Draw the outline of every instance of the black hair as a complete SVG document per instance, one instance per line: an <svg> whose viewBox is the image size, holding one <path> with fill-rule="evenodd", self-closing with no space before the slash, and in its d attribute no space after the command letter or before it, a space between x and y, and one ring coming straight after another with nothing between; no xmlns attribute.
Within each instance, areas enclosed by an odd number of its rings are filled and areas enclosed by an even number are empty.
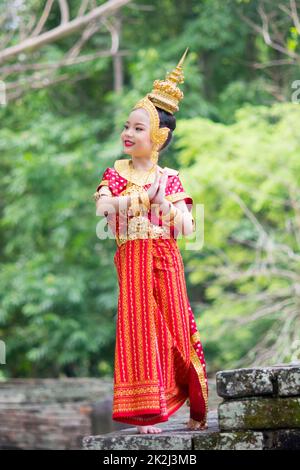
<svg viewBox="0 0 300 470"><path fill-rule="evenodd" d="M176 126L176 119L174 115L160 108L156 107L157 110L159 115L160 123L159 127L168 127L169 129L168 137L163 145L160 149L159 152L160 152L167 147L170 143L172 139L173 135L173 131L175 130Z"/></svg>

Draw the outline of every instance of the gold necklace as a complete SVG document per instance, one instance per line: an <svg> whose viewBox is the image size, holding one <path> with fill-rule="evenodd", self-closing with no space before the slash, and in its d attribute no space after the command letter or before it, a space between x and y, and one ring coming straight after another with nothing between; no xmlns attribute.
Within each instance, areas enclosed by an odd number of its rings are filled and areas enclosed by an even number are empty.
<svg viewBox="0 0 300 470"><path fill-rule="evenodd" d="M146 181L143 185L144 187L147 183L149 178L151 173L152 173L156 166L155 162L149 171L145 170L138 170L134 169L132 160L131 159L129 163L130 169L130 179L132 179L132 174L133 170L138 171L147 171L146 175L147 173L148 175Z"/></svg>
<svg viewBox="0 0 300 470"><path fill-rule="evenodd" d="M146 188L142 187L146 185L151 174L155 168L157 163L153 163L152 169L148 170L146 174L148 174L146 181L142 181L143 185L138 185L134 183L131 182L131 184L128 193L134 193L139 195L144 192L146 192ZM141 212L140 215L135 217L136 221L136 223L141 224L141 223L145 224L146 220L145 219L145 215L141 215ZM134 169L132 160L129 161L130 173L130 180L133 180L132 179L132 173ZM149 223L148 218L147 219L147 223ZM143 197L139 196L139 199ZM140 170L142 171L146 171L147 170ZM135 227L136 229L139 227Z"/></svg>

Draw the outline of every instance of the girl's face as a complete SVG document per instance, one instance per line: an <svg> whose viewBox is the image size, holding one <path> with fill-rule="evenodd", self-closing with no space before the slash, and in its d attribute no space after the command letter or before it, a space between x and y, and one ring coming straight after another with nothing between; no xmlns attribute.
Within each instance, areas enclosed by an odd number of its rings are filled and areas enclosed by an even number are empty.
<svg viewBox="0 0 300 470"><path fill-rule="evenodd" d="M121 137L123 145L123 151L127 154L136 157L150 157L153 145L150 136L150 117L146 109L141 108L137 108L131 112L124 126L124 128L121 134Z"/></svg>

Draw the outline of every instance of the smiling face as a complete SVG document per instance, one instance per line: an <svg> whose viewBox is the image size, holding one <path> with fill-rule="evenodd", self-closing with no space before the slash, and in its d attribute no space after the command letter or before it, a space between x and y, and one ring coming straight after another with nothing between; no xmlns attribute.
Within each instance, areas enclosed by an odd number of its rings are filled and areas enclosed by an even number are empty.
<svg viewBox="0 0 300 470"><path fill-rule="evenodd" d="M121 134L121 138L123 143L123 149L126 154L136 157L150 157L153 145L150 136L150 117L146 109L141 108L137 108L131 112L124 126L124 128ZM130 142L126 142L129 141L134 145L125 145Z"/></svg>

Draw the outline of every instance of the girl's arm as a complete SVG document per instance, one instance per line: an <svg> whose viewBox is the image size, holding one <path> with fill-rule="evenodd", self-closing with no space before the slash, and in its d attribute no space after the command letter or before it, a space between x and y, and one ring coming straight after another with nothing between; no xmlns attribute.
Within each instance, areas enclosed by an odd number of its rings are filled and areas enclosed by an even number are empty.
<svg viewBox="0 0 300 470"><path fill-rule="evenodd" d="M183 200L179 200L175 202L171 202L166 199L164 199L163 203L159 206L162 211L162 216L167 217L171 209L176 211L176 215L174 219L169 220L166 217L166 221L169 226L170 223L175 226L178 231L184 236L187 236L191 234L195 231L195 222L192 214L189 210L185 201Z"/></svg>
<svg viewBox="0 0 300 470"><path fill-rule="evenodd" d="M101 216L105 216L109 214L116 214L121 211L127 213L128 209L131 204L131 195L117 196L112 196L111 191L106 187L102 187L98 192L100 196L98 200L96 200L96 215Z"/></svg>

